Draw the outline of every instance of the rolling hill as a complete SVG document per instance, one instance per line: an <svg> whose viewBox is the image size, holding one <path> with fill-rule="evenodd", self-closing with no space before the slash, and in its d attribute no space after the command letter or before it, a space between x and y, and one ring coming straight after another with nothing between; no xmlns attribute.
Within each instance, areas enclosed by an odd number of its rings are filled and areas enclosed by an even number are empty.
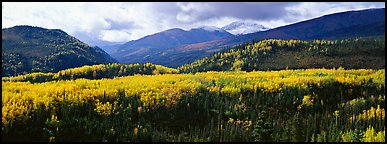
<svg viewBox="0 0 387 144"><path fill-rule="evenodd" d="M242 44L232 49L226 50L215 54L210 57L206 57L189 64L184 65L178 68L182 73L192 73L210 71L243 71L272 70L295 69L326 68L337 68L341 67L349 69L381 69L385 68L385 39L364 39L338 40L333 41L329 40L315 40L311 41L291 40L265 40L253 43L254 44Z"/></svg>
<svg viewBox="0 0 387 144"><path fill-rule="evenodd" d="M16 26L14 27L2 29L2 76L11 76L33 72L56 72L64 69L88 65L117 62L115 59L111 58L108 54L98 47L92 47L67 34L66 32L56 29L48 29L30 26Z"/></svg>
<svg viewBox="0 0 387 144"><path fill-rule="evenodd" d="M28 74L10 77L2 77L2 82L12 81L13 82L25 82L29 81L31 83L37 83L53 81L66 80L74 80L82 78L89 79L101 79L105 78L108 79L112 79L118 77L138 75L147 75L170 74L174 74L178 73L178 70L159 65L155 65L150 63L142 64L120 64L114 63L112 64L100 64L91 66L87 65L81 67L71 68L59 71L60 72L54 73L51 72L47 73L37 72Z"/></svg>

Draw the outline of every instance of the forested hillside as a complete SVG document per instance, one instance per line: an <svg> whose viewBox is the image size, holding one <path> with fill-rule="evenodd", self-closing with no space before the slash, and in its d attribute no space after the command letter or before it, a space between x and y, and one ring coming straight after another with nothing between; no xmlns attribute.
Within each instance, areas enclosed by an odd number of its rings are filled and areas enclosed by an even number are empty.
<svg viewBox="0 0 387 144"><path fill-rule="evenodd" d="M67 34L64 31L56 29L47 29L38 27L26 26L16 26L14 27L2 29L2 76L12 76L34 72L57 72L64 69L88 65L117 62L101 49L97 47L92 47Z"/></svg>
<svg viewBox="0 0 387 144"><path fill-rule="evenodd" d="M185 73L193 72L216 71L232 71L237 70L246 71L296 69L321 68L336 68L343 67L349 69L358 69L362 68L369 69L381 69L385 68L385 40L378 38L363 38L359 39L339 40L329 41L331 40L313 40L309 41L293 40L264 40L252 43L241 44L235 47L213 55L182 66L177 69Z"/></svg>

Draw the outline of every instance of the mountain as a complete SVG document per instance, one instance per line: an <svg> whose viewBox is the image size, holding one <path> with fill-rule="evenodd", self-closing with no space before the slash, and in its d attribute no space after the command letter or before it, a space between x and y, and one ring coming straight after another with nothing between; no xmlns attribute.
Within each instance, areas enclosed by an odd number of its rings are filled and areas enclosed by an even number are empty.
<svg viewBox="0 0 387 144"><path fill-rule="evenodd" d="M137 40L130 41L122 45L118 45L116 48L111 47L106 51L110 52L111 56L115 58L122 63L143 63L150 62L155 64L159 64L171 67L176 67L185 63L186 63L185 59L191 55L175 48L179 46L187 44L198 43L202 42L215 40L233 36L232 34L222 29L214 27L201 27L199 28L195 28L188 31L183 30L178 28L170 29L151 35L146 36Z"/></svg>
<svg viewBox="0 0 387 144"><path fill-rule="evenodd" d="M2 29L2 76L11 76L33 72L56 72L64 69L88 65L117 62L115 59L111 58L108 54L98 47L92 47L67 34L66 32L58 29L48 29L30 26L16 26L14 27Z"/></svg>
<svg viewBox="0 0 387 144"><path fill-rule="evenodd" d="M271 29L262 25L250 22L236 21L235 21L221 28L235 35L239 35L253 33L263 31L265 31Z"/></svg>
<svg viewBox="0 0 387 144"><path fill-rule="evenodd" d="M185 31L181 29L172 29L141 38L141 39L133 41L114 47L110 47L111 56L123 63L144 63L149 62L164 65L170 67L177 67L215 53L220 51L226 48L230 48L243 43L255 40L274 39L281 39L285 40L294 39L302 40L325 39L343 39L359 37L385 36L385 8L379 9L370 9L355 11L350 11L326 15L316 18L284 26L248 34L234 35L223 29L235 30L235 34L247 27L254 24L249 23L237 22L231 24L220 29L215 27L204 27Z"/></svg>
<svg viewBox="0 0 387 144"><path fill-rule="evenodd" d="M242 44L229 50L217 53L211 56L200 59L190 64L184 65L178 68L180 72L189 73L212 71L227 71L240 70L245 71L272 70L295 69L326 68L336 68L343 67L349 69L385 69L385 40L378 38L361 38L363 39L341 40L330 41L324 40L313 40L308 41L294 40L265 40L253 43L254 44Z"/></svg>
<svg viewBox="0 0 387 144"><path fill-rule="evenodd" d="M249 34L239 38L239 39L244 38L267 39L271 38L282 39L298 39L302 40L319 39L343 39L347 38L360 37L375 36L384 35L385 31L384 27L385 23L385 9L383 8L381 9L370 9L355 11L350 11L326 15L313 19L273 29L265 32ZM371 30L369 31L364 31L363 29Z"/></svg>
<svg viewBox="0 0 387 144"><path fill-rule="evenodd" d="M379 9L370 9L355 11L350 11L326 15L316 18L296 23L264 31L231 37L223 39L192 44L182 46L178 49L190 49L192 52L199 51L206 49L206 53L202 53L201 57L208 56L225 48L232 47L245 42L252 42L253 40L276 39L281 39L285 40L294 39L302 40L325 39L331 40L338 39L343 39L359 37L367 37L380 36L384 37L385 33L385 11L384 7Z"/></svg>

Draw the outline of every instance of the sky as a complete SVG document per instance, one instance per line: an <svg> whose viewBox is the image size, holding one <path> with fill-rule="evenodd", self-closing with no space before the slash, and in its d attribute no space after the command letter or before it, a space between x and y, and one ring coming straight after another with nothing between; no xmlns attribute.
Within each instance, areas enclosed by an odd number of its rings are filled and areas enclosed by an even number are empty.
<svg viewBox="0 0 387 144"><path fill-rule="evenodd" d="M50 3L46 2L42 3L34 2L2 2L2 28L8 28L17 25L28 25L37 26L50 29L60 29L88 44L95 46L101 46L111 44L127 42L133 40L162 31L173 28L180 28L185 30L205 26L211 26L222 27L235 21L246 21L264 25L265 27L273 28L290 24L318 17L328 14L353 10L359 10L371 8L385 8L385 2L132 2L116 2L112 3L102 2L60 2Z"/></svg>

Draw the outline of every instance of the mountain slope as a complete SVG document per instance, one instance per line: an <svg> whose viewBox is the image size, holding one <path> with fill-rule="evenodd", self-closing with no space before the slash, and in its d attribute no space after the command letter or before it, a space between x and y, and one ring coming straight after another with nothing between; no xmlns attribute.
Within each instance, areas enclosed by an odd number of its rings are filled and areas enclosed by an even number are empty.
<svg viewBox="0 0 387 144"><path fill-rule="evenodd" d="M322 39L344 39L358 37L362 37L385 36L385 8L380 9L371 9L356 11L351 11L331 14L316 18L264 31L242 35L235 36L218 28L210 27L206 27L194 29L187 31L180 29L171 29L145 37L135 41L131 41L125 44L109 50L110 54L119 61L123 63L144 63L149 62L164 65L170 67L177 67L187 63L190 63L196 60L220 51L225 48L230 48L242 43L251 42L254 40L273 39L282 39L286 40L293 39L305 40Z"/></svg>
<svg viewBox="0 0 387 144"><path fill-rule="evenodd" d="M308 41L292 40L265 40L257 42L253 44L243 44L229 50L215 54L213 56L200 59L190 64L184 65L178 68L182 72L189 73L189 72L220 71L242 70L242 71L265 70L299 69L316 68L335 68L342 67L352 69L381 69L385 68L385 39L356 39L354 40L331 41L321 40Z"/></svg>
<svg viewBox="0 0 387 144"><path fill-rule="evenodd" d="M285 26L274 29L273 30L260 33L256 33L249 35L245 36L249 38L264 39L272 38L283 39L294 39L307 40L319 38L324 39L329 39L333 36L326 35L320 36L326 33L330 33L338 35L345 35L347 36L338 38L346 38L363 36L365 32L358 28L367 28L379 25L377 24L385 24L385 8L381 9L371 9L356 11L351 11L325 15L321 17ZM371 33L365 36L374 35L380 35L384 34L384 29L378 29L377 33ZM334 33L335 31L339 31L344 29L349 29L352 31L341 31L341 33ZM352 32L349 35L348 32Z"/></svg>
<svg viewBox="0 0 387 144"><path fill-rule="evenodd" d="M358 37L383 36L385 35L385 8L379 9L371 9L356 11L351 11L331 14L309 20L304 21L280 27L265 31L232 37L214 41L209 41L202 43L197 43L183 46L179 49L191 49L193 52L204 48L208 50L207 53L203 53L201 57L207 56L215 52L217 52L226 47L232 47L245 42L252 42L253 40L274 39L281 39L285 40L294 39L304 40L323 39L344 39Z"/></svg>
<svg viewBox="0 0 387 144"><path fill-rule="evenodd" d="M171 29L157 33L152 35L146 36L140 39L128 42L113 49L109 50L112 57L116 58L119 62L124 63L144 63L149 62L163 65L167 66L174 67L184 64L179 57L175 57L175 55L182 55L182 51L179 51L175 48L181 45L196 43L214 40L225 38L233 35L221 29L212 27L204 27L200 28L197 28L187 31L177 28Z"/></svg>
<svg viewBox="0 0 387 144"><path fill-rule="evenodd" d="M60 70L87 65L116 62L116 60L110 57L108 54L98 47L92 47L67 34L64 31L56 29L47 29L38 27L26 26L16 26L14 27L2 29L2 76L12 76L24 73L37 72L56 72Z"/></svg>

